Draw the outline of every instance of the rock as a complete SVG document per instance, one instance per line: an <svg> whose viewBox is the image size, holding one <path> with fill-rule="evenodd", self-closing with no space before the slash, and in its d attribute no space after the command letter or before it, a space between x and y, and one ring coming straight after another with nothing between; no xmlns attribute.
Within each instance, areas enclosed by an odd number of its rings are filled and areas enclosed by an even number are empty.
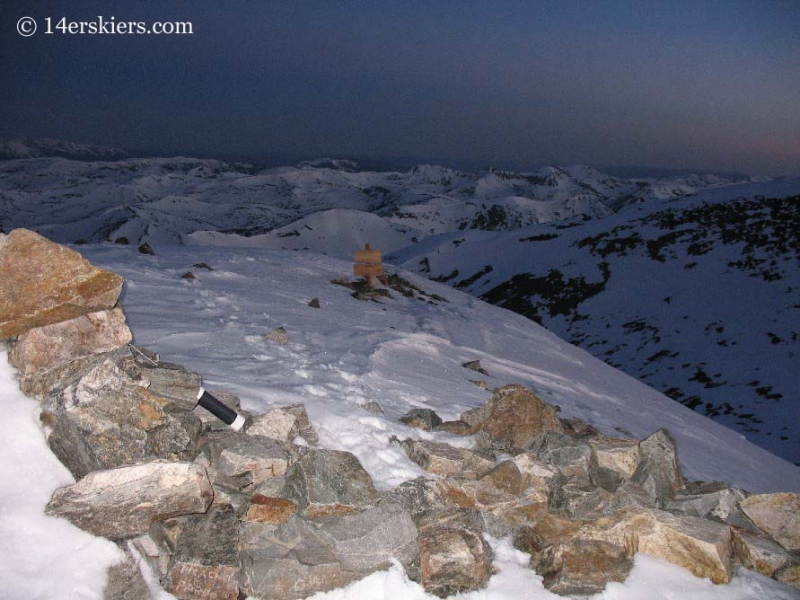
<svg viewBox="0 0 800 600"><path fill-rule="evenodd" d="M427 512L444 508L447 503L448 495L453 487L441 479L432 479L424 477L419 477L404 482L381 495L381 502L399 504L408 510L415 519Z"/></svg>
<svg viewBox="0 0 800 600"><path fill-rule="evenodd" d="M516 463L510 460L506 460L499 463L482 476L481 480L489 483L496 488L504 492L514 496L519 496L525 489L523 476L519 468Z"/></svg>
<svg viewBox="0 0 800 600"><path fill-rule="evenodd" d="M188 271L181 275L181 279L188 280L197 280L197 276L192 272Z"/></svg>
<svg viewBox="0 0 800 600"><path fill-rule="evenodd" d="M246 514L244 518L245 521L257 523L265 523L277 525L284 524L292 516L297 513L298 509L297 503L283 498L267 496L257 493L253 495Z"/></svg>
<svg viewBox="0 0 800 600"><path fill-rule="evenodd" d="M482 367L479 360L472 360L474 361L469 361L462 364L462 367L466 368L473 371L480 373L486 376L489 376L488 372L484 369Z"/></svg>
<svg viewBox="0 0 800 600"><path fill-rule="evenodd" d="M107 579L103 594L103 600L152 600L149 588L141 573L138 563L127 551L125 560L110 567L107 572Z"/></svg>
<svg viewBox="0 0 800 600"><path fill-rule="evenodd" d="M540 459L534 453L525 451L515 456L512 460L519 470L522 476L523 497L530 502L547 502L550 495L554 478L560 474L557 467Z"/></svg>
<svg viewBox="0 0 800 600"><path fill-rule="evenodd" d="M486 380L470 380L470 382L483 389L487 389L488 387Z"/></svg>
<svg viewBox="0 0 800 600"><path fill-rule="evenodd" d="M289 600L303 598L320 591L327 591L347 584L375 571L387 568L394 557L408 568L417 560L417 531L408 511L395 504L385 504L357 514L327 518L321 521L311 522L297 516L290 517L284 524L276 525L246 522L242 524L240 539L240 555L242 567L242 591L250 595L277 600Z"/></svg>
<svg viewBox="0 0 800 600"><path fill-rule="evenodd" d="M129 343L133 337L126 324L123 310L118 308L108 311L94 312L65 321L31 329L21 335L11 348L8 361L19 370L22 379L30 379L53 369L61 367L79 359L110 352Z"/></svg>
<svg viewBox="0 0 800 600"><path fill-rule="evenodd" d="M179 365L160 361L155 365L143 361L140 367L142 376L149 382L148 388L150 392L168 400L184 411L192 411L198 404L198 393L202 385L202 379L200 375Z"/></svg>
<svg viewBox="0 0 800 600"><path fill-rule="evenodd" d="M212 508L205 514L188 520L178 539L165 582L165 589L181 600L194 600L200 598L220 600L237 600L239 596L238 522L232 506Z"/></svg>
<svg viewBox="0 0 800 600"><path fill-rule="evenodd" d="M612 495L608 492L601 488L586 488L567 484L555 486L548 502L548 510L555 514L572 518L595 518L601 516L608 508L612 501Z"/></svg>
<svg viewBox="0 0 800 600"><path fill-rule="evenodd" d="M425 431L429 431L442 424L442 420L432 409L413 408L401 417L400 421L405 424Z"/></svg>
<svg viewBox="0 0 800 600"><path fill-rule="evenodd" d="M151 246L147 243L142 243L138 248L139 252L146 255L154 255L155 253Z"/></svg>
<svg viewBox="0 0 800 600"><path fill-rule="evenodd" d="M800 493L774 493L755 495L751 496L741 501L740 506L748 518L757 526L785 548L793 551L800 550Z"/></svg>
<svg viewBox="0 0 800 600"><path fill-rule="evenodd" d="M320 309L321 307L319 298L314 297L308 304L309 307L313 308Z"/></svg>
<svg viewBox="0 0 800 600"><path fill-rule="evenodd" d="M147 531L151 523L179 515L204 513L211 503L213 494L210 483L203 469L191 463L154 461L148 463L91 473L76 483L56 490L46 508L46 514L65 518L78 527L95 535L115 540L137 537Z"/></svg>
<svg viewBox="0 0 800 600"><path fill-rule="evenodd" d="M625 547L604 541L576 539L551 545L543 551L535 568L536 572L543 577L543 585L552 592L561 595L590 595L602 592L610 581L624 582L632 568L633 560L627 555Z"/></svg>
<svg viewBox="0 0 800 600"><path fill-rule="evenodd" d="M419 524L419 545L421 578L423 586L427 592L443 598L456 593L473 591L485 587L492 573L492 554L490 548L482 536L481 517L477 511L468 509L450 509L428 513Z"/></svg>
<svg viewBox="0 0 800 600"><path fill-rule="evenodd" d="M0 341L20 335L31 329L75 318L90 313L112 309L116 304L124 282L118 275L93 266L76 252L46 239L34 232L23 229L16 229L0 240L0 280L3 284L0 288Z"/></svg>
<svg viewBox="0 0 800 600"><path fill-rule="evenodd" d="M632 477L640 461L639 441L635 440L607 437L600 434L589 439L588 442L594 454L594 461L597 466L616 472L626 478Z"/></svg>
<svg viewBox="0 0 800 600"><path fill-rule="evenodd" d="M376 402L372 401L367 402L358 406L364 410L373 414L381 415L385 415L385 412L380 405Z"/></svg>
<svg viewBox="0 0 800 600"><path fill-rule="evenodd" d="M518 497L497 488L488 480L455 482L451 480L450 483L464 494L456 505L461 506L474 507L482 511L499 512L512 509L520 504Z"/></svg>
<svg viewBox="0 0 800 600"><path fill-rule="evenodd" d="M434 431L441 431L457 435L470 435L471 427L467 422L460 420L456 421L445 421L433 428Z"/></svg>
<svg viewBox="0 0 800 600"><path fill-rule="evenodd" d="M531 525L525 525L516 532L513 542L514 546L524 552L531 554L531 564L535 565L539 560L541 553L550 546L573 540L581 529L586 523L585 521L565 518L545 513Z"/></svg>
<svg viewBox="0 0 800 600"><path fill-rule="evenodd" d="M476 478L483 475L494 466L494 462L470 450L463 448L457 448L444 443L421 440L408 440L400 442L410 459L417 463L424 469L434 474L446 477L453 476L459 476L465 478Z"/></svg>
<svg viewBox="0 0 800 600"><path fill-rule="evenodd" d="M747 497L746 493L740 490L731 488L726 484L718 482L701 482L697 483L687 483L683 489L671 500L666 501L663 508L673 514L706 518L755 531L756 529L739 507L739 503Z"/></svg>
<svg viewBox="0 0 800 600"><path fill-rule="evenodd" d="M278 327L269 333L265 335L265 339L273 342L279 345L286 345L289 341L289 337L286 329L282 327Z"/></svg>
<svg viewBox="0 0 800 600"><path fill-rule="evenodd" d="M370 477L353 454L342 451L312 449L289 468L286 474L286 481L280 496L295 501L304 515L310 518L347 514L369 508L378 501L379 495Z"/></svg>
<svg viewBox="0 0 800 600"><path fill-rule="evenodd" d="M571 437L558 431L548 430L542 432L535 437L528 446L530 452L542 460L558 468L559 472L571 483L585 487L593 487L590 476L590 468L592 460L592 450L588 443Z"/></svg>
<svg viewBox="0 0 800 600"><path fill-rule="evenodd" d="M639 552L662 559L685 568L697 576L710 578L713 583L729 583L732 571L731 565L732 551L730 528L722 524L694 517L678 517L666 512L655 509L629 509L587 525L580 530L577 537L581 539L598 539L625 546L630 554Z"/></svg>
<svg viewBox="0 0 800 600"><path fill-rule="evenodd" d="M474 415L462 416L462 420L475 423L472 432L477 434L476 441L479 446L501 450L524 449L542 432L550 430L558 432L562 432L562 426L554 408L543 401L523 386L517 385L508 385L495 391L490 399Z"/></svg>
<svg viewBox="0 0 800 600"><path fill-rule="evenodd" d="M567 435L581 439L590 439L602 434L593 426L578 418L573 418L571 419L561 419L561 421L564 431Z"/></svg>
<svg viewBox="0 0 800 600"><path fill-rule="evenodd" d="M77 479L93 471L123 466L158 458L178 460L195 458L200 422L192 413L176 411L168 412L169 401L153 394L129 378L125 369L130 356L120 354L111 356L89 370L76 382L48 397L44 405L52 431L48 437L48 445Z"/></svg>
<svg viewBox="0 0 800 600"><path fill-rule="evenodd" d="M774 574L773 578L782 583L784 583L795 588L800 589L800 560L783 568Z"/></svg>
<svg viewBox="0 0 800 600"><path fill-rule="evenodd" d="M780 545L763 535L757 534L736 528L732 528L732 542L734 556L739 563L748 569L756 571L768 577L772 577L777 572L793 562L793 556Z"/></svg>
<svg viewBox="0 0 800 600"><path fill-rule="evenodd" d="M272 439L260 436L241 435L231 430L210 433L205 451L210 458L212 464L214 484L219 483L239 490L252 489L267 480L285 475L293 459L287 445Z"/></svg>
<svg viewBox="0 0 800 600"><path fill-rule="evenodd" d="M311 444L316 444L320 441L318 435L313 427L303 404L297 404L273 409L261 415L254 417L246 432L250 435L262 436L291 443L298 435Z"/></svg>
<svg viewBox="0 0 800 600"><path fill-rule="evenodd" d="M228 432L230 429L228 425L201 406L197 405L191 412L199 418L205 430L210 431L223 431ZM243 416L247 416L247 413L241 409L239 397L229 392L222 390L208 390L214 397L227 406Z"/></svg>
<svg viewBox="0 0 800 600"><path fill-rule="evenodd" d="M641 486L648 494L652 503L657 506L663 507L666 501L674 497L677 492L684 487L684 482L677 459L677 448L673 437L666 429L660 429L641 442L640 447L641 460L630 480Z"/></svg>

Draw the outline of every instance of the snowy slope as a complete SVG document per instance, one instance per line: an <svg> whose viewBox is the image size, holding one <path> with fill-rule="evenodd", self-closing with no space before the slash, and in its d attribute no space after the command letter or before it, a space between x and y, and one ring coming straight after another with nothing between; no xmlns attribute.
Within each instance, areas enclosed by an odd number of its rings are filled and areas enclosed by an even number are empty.
<svg viewBox="0 0 800 600"><path fill-rule="evenodd" d="M719 188L668 203L638 205L601 220L533 227L511 232L466 231L432 238L396 253L390 260L537 320L556 333L697 410L745 434L749 439L794 462L800 461L800 413L796 408L800 382L797 374L798 326L797 311L800 301L800 179Z"/></svg>
<svg viewBox="0 0 800 600"><path fill-rule="evenodd" d="M448 300L396 297L377 303L359 301L330 280L350 275L351 262L306 252L200 247L163 247L154 257L140 254L130 247L110 244L80 248L91 261L125 276L122 300L136 342L161 353L163 358L202 372L207 388L226 388L241 396L244 407L255 412L303 401L324 447L352 451L383 490L423 473L388 437L422 436L463 445L471 441L439 432L428 433L402 425L397 419L411 407L431 407L446 419L485 402L491 394L468 381L474 374L460 365L475 358L488 370L490 387L515 382L530 386L549 401L561 406L563 417L582 417L605 432L643 437L663 426L675 434L683 471L691 479L723 480L755 492L800 489L800 469L750 443L741 436L686 408L563 341L529 320L438 284L404 273L415 284ZM115 558L107 546L64 524L46 553L41 552L42 509L51 489L69 479L46 449L41 432L35 426L36 404L20 397L4 354L0 358L0 398L6 411L4 440L13 434L14 443L0 446L0 569L0 598L100 599L102 567ZM660 561L640 556L627 583L610 585L600 599L691 598L711 600L760 598L797 599L798 592L749 572L740 571L729 586L716 586ZM528 557L510 547L508 540L493 540L498 570L487 590L463 596L475 600L557 599L542 587L540 578L524 566ZM385 598L431 599L396 567L341 590L317 597L342 600ZM269 342L262 336L277 326L286 327L291 341L284 347ZM80 559L87 564L67 574L50 566ZM369 401L377 401L386 411L385 417L366 412L358 406ZM180 275L202 261L214 270L195 269L198 280L184 281ZM320 298L321 310L306 305L312 297ZM34 493L23 493L20 483L33 487ZM22 476L23 472L43 474L34 478Z"/></svg>

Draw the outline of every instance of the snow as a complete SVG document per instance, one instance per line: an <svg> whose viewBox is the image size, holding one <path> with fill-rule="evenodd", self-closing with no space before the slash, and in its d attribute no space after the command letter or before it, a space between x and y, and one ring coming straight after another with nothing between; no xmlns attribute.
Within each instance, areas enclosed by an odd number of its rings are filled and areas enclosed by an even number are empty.
<svg viewBox="0 0 800 600"><path fill-rule="evenodd" d="M352 299L350 289L332 284L330 280L351 277L352 262L318 254L257 248L161 247L155 256L145 256L130 247L108 244L78 248L91 262L121 274L127 280L121 299L136 343L161 353L162 358L201 372L208 390L226 389L241 396L243 408L257 413L303 401L323 447L350 451L357 456L381 490L424 473L389 438L421 437L465 445L472 441L442 433L425 433L399 423L398 418L412 407L431 407L447 420L484 403L491 393L469 382L476 376L460 364L477 358L489 373L489 388L520 382L561 407L563 417L579 416L607 433L644 437L662 426L671 429L677 440L682 469L690 479L723 480L755 492L800 490L800 469L747 442L743 437L691 411L563 341L531 321L439 284L402 272L415 285L448 301L435 303L396 294L378 304ZM19 393L5 354L0 355L0 401L4 410L0 470L0 598L101 599L105 568L121 556L115 546L42 514L52 490L72 480L49 451L37 420L37 404ZM712 600L758 598L799 598L800 593L756 574L740 571L730 585L715 586L674 566L640 555L626 584L611 584L597 599L672 598ZM478 600L555 598L527 566L527 556L511 547L508 539L489 539L495 550L497 571L486 589L460 597ZM314 597L327 600L432 599L396 565L348 587ZM287 330L290 342L282 347L263 338L279 325ZM197 281L182 280L181 275L203 261L214 270L194 269ZM374 400L386 410L383 416L364 411L360 406ZM320 310L307 306L314 297L320 299Z"/></svg>

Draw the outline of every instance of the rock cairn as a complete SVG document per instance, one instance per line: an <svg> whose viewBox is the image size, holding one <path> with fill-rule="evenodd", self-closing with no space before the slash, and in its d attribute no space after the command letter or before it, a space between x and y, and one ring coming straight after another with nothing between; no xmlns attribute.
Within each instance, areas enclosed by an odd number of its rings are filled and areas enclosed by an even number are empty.
<svg viewBox="0 0 800 600"><path fill-rule="evenodd" d="M492 574L492 550L483 535L511 536L551 591L566 595L599 593L609 581L625 581L636 551L662 558L718 583L729 582L735 563L800 588L800 494L752 495L719 482L686 482L680 471L673 437L663 429L642 440L610 437L577 420L562 420L553 407L519 384L496 389L487 404L445 423L430 409L414 409L402 419L409 427L409 438L392 440L429 474L381 493L353 454L322 448L302 404L276 408L262 415L249 415L243 432L234 432L195 404L201 376L133 345L122 308L117 305L122 279L91 265L76 253L23 229L0 235L0 336L19 375L22 390L42 402L41 418L50 447L78 481L55 492L46 510L144 557L170 593L183 600L253 597L292 600L348 584L398 561L428 592L443 597L484 587ZM106 599L149 599L148 589L132 558L110 570ZM413 436L414 428L474 436L473 450ZM238 398L222 390L213 391L220 400L238 408Z"/></svg>

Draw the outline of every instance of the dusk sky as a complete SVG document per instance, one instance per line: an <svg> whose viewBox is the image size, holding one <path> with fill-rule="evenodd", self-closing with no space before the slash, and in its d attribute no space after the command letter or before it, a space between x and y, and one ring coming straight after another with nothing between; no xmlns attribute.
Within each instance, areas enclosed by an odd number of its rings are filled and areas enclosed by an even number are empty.
<svg viewBox="0 0 800 600"><path fill-rule="evenodd" d="M632 166L800 175L800 1L616 1L578 2L409 0L393 2L287 0L91 1L16 2L3 0L0 40L0 138L47 137L116 146L138 152L255 159L276 155L467 160L497 163ZM96 22L101 15L105 21L191 22L192 35L64 34L54 28L60 20ZM37 31L26 38L16 30L23 16L35 20ZM54 33L45 32L48 17Z"/></svg>

